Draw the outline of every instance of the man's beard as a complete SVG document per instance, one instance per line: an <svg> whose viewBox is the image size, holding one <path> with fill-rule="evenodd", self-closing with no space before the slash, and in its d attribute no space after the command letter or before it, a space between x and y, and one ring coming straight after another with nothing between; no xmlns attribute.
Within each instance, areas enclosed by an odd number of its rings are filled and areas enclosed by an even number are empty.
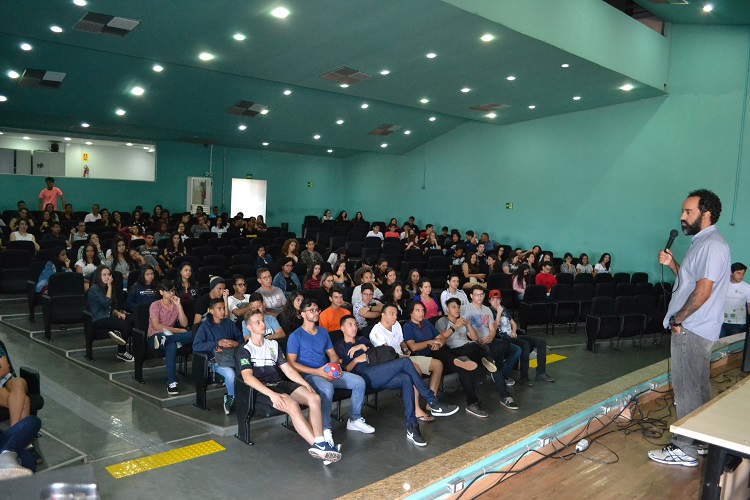
<svg viewBox="0 0 750 500"><path fill-rule="evenodd" d="M685 221L682 221L681 224L682 230L685 235L692 236L698 234L701 230L701 221L699 217L693 224L689 224Z"/></svg>

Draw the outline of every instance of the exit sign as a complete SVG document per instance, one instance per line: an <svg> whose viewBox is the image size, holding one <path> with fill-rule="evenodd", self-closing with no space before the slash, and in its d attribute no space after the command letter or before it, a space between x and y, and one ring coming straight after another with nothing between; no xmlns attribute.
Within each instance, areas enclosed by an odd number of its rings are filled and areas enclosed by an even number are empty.
<svg viewBox="0 0 750 500"><path fill-rule="evenodd" d="M507 208L505 209L512 210L513 208L513 203L511 202L507 203L506 203L505 207Z"/></svg>

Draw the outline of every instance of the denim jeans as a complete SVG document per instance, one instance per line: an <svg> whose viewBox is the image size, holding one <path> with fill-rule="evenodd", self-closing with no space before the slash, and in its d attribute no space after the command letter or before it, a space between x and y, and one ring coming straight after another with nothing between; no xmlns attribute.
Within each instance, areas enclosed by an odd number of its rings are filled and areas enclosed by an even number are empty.
<svg viewBox="0 0 750 500"><path fill-rule="evenodd" d="M738 333L747 332L747 324L735 324L723 323L720 334L720 338L730 336Z"/></svg>
<svg viewBox="0 0 750 500"><path fill-rule="evenodd" d="M537 348L537 363L536 376L546 373L546 362L547 344L546 339L524 335L508 340L513 344L521 348L520 365L520 375L522 380L529 378L529 356L532 349Z"/></svg>
<svg viewBox="0 0 750 500"><path fill-rule="evenodd" d="M681 419L709 401L711 397L710 372L710 356L714 342L682 328L684 333L671 335L671 350L672 386L674 393L677 419ZM679 435L673 434L671 442L692 458L697 458L697 450L692 439Z"/></svg>
<svg viewBox="0 0 750 500"><path fill-rule="evenodd" d="M400 389L403 401L407 427L417 422L415 411L415 401L412 387L416 388L420 395L429 403L435 402L436 398L434 393L416 371L412 362L406 356L398 359L377 365L359 364L358 373L365 381L368 386L374 389Z"/></svg>
<svg viewBox="0 0 750 500"><path fill-rule="evenodd" d="M521 355L521 348L511 343L507 340L496 337L489 346L491 355L499 369L496 373L491 373L491 377L495 385L496 390L501 398L506 398L509 394L505 381L505 378L513 368Z"/></svg>
<svg viewBox="0 0 750 500"><path fill-rule="evenodd" d="M224 379L224 383L227 390L227 394L231 397L234 397L235 372L234 368L220 366L216 363L212 364L212 368L215 372L220 374ZM174 366L174 363L171 365Z"/></svg>
<svg viewBox="0 0 750 500"><path fill-rule="evenodd" d="M334 389L349 389L352 391L351 404L349 415L349 420L358 420L361 416L361 407L364 401L366 386L364 379L358 375L348 372L343 372L341 377L330 381L319 376L310 374L303 374L304 379L310 384L321 397L321 408L323 416L323 428L331 430L331 421L332 401Z"/></svg>
<svg viewBox="0 0 750 500"><path fill-rule="evenodd" d="M26 446L30 444L37 435L41 427L41 420L35 416L27 416L5 431L0 433L0 451L10 450L16 453L20 461L22 466L33 471L36 471L36 461L32 454L26 450Z"/></svg>
<svg viewBox="0 0 750 500"><path fill-rule="evenodd" d="M168 383L170 384L176 381L176 363L177 343L188 344L192 342L192 332L184 332L170 335L166 335L165 338L163 349L166 355L166 368Z"/></svg>

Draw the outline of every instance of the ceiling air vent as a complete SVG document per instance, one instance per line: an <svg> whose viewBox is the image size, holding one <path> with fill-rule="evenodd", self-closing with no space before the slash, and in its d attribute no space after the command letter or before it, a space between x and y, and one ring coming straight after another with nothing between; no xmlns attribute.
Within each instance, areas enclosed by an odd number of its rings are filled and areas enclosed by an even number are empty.
<svg viewBox="0 0 750 500"><path fill-rule="evenodd" d="M488 112L501 110L510 107L509 105L494 103L489 103L487 104L479 105L469 108L476 111L484 112Z"/></svg>
<svg viewBox="0 0 750 500"><path fill-rule="evenodd" d="M232 107L227 110L228 114L252 117L258 116L256 115L260 114L264 114L263 111L267 110L268 106L261 104L249 101L240 100L235 103Z"/></svg>
<svg viewBox="0 0 750 500"><path fill-rule="evenodd" d="M352 85L357 84L370 79L374 77L371 75L346 67L342 67L333 71L320 75L320 77L329 80L344 84Z"/></svg>
<svg viewBox="0 0 750 500"><path fill-rule="evenodd" d="M103 14L89 12L74 25L72 29L93 33L99 33L111 35L119 37L124 37L132 31L141 21L134 20Z"/></svg>
<svg viewBox="0 0 750 500"><path fill-rule="evenodd" d="M56 89L58 90L67 74L65 73L34 69L29 69L24 69L24 71L18 82L18 86Z"/></svg>
<svg viewBox="0 0 750 500"><path fill-rule="evenodd" d="M402 128L402 126L389 124L383 124L370 131L369 134L370 135L387 136L398 130Z"/></svg>
<svg viewBox="0 0 750 500"><path fill-rule="evenodd" d="M77 125L69 128L69 130L80 133L98 135L116 135L120 133L120 129L100 128L90 126L86 128Z"/></svg>

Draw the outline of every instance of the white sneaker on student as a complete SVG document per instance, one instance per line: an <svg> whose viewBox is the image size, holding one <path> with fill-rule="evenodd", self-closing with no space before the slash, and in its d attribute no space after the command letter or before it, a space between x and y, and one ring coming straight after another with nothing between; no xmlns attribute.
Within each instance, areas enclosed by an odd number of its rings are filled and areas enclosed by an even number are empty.
<svg viewBox="0 0 750 500"><path fill-rule="evenodd" d="M698 465L697 459L691 457L683 452L680 448L673 444L669 444L661 449L649 451L648 454L649 458L659 463L670 465L678 465L690 467L694 467Z"/></svg>
<svg viewBox="0 0 750 500"><path fill-rule="evenodd" d="M370 433L374 433L375 429L371 426L366 423L364 418L360 417L359 419L355 420L348 420L347 425L347 430L352 430L357 431L368 434Z"/></svg>

